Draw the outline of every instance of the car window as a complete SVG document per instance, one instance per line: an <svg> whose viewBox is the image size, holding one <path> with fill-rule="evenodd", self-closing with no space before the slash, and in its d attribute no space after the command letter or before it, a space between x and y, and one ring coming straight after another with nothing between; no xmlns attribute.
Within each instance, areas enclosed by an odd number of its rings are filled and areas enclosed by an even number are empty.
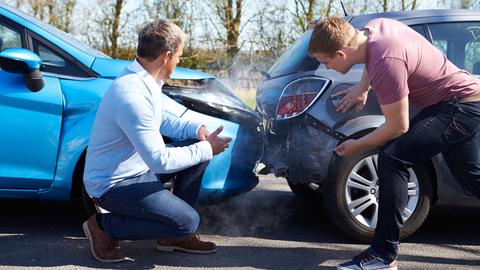
<svg viewBox="0 0 480 270"><path fill-rule="evenodd" d="M18 31L13 28L2 22L0 22L0 51L9 48L22 48L21 35Z"/></svg>
<svg viewBox="0 0 480 270"><path fill-rule="evenodd" d="M62 75L78 77L90 77L89 75L74 63L64 56L49 46L43 43L36 38L32 38L33 51L41 58L42 62L41 71L59 74Z"/></svg>
<svg viewBox="0 0 480 270"><path fill-rule="evenodd" d="M433 40L433 44L447 56L447 58L460 68L468 71L473 74L480 75L480 22L454 22L452 23L444 23L430 24L429 27Z"/></svg>
<svg viewBox="0 0 480 270"><path fill-rule="evenodd" d="M270 76L274 77L290 73L308 71L317 69L319 63L316 59L309 56L308 53L308 45L312 31L309 30L281 56L281 57L271 68L268 72Z"/></svg>
<svg viewBox="0 0 480 270"><path fill-rule="evenodd" d="M422 25L411 25L410 27L415 31L425 37L426 36L425 33L424 26Z"/></svg>

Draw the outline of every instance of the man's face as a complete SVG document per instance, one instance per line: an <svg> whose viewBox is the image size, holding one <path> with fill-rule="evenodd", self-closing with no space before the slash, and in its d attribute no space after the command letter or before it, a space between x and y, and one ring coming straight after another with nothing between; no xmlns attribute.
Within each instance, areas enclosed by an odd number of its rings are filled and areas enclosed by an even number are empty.
<svg viewBox="0 0 480 270"><path fill-rule="evenodd" d="M334 55L329 55L321 53L314 53L313 55L320 63L325 65L327 69L332 69L343 74L346 74L350 69L352 65L348 63L346 53L341 50L337 50Z"/></svg>
<svg viewBox="0 0 480 270"><path fill-rule="evenodd" d="M177 51L178 52L173 53L173 52L168 53L167 57L168 57L167 61L165 65L165 71L164 76L166 78L161 78L164 79L169 79L175 68L180 61L180 58L183 52L183 46L184 48L183 42L179 47Z"/></svg>

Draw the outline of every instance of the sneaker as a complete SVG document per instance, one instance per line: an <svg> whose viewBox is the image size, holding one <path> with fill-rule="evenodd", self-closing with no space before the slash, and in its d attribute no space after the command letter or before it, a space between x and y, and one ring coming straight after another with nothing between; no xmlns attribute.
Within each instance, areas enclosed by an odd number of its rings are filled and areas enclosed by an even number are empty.
<svg viewBox="0 0 480 270"><path fill-rule="evenodd" d="M211 242L201 241L198 235L192 233L192 235L183 240L158 240L156 244L156 250L163 251L172 252L176 250L191 253L196 253L203 254L212 253L216 252L217 248L215 243Z"/></svg>
<svg viewBox="0 0 480 270"><path fill-rule="evenodd" d="M337 270L393 270L397 270L397 261L389 262L385 259L379 256L370 248L355 257L350 261L337 266Z"/></svg>
<svg viewBox="0 0 480 270"><path fill-rule="evenodd" d="M97 223L96 219L96 215L92 215L88 220L83 223L83 230L86 236L89 240L92 254L98 261L103 262L119 262L124 261L128 259L121 255L118 244L119 242L110 238L105 232L100 229Z"/></svg>

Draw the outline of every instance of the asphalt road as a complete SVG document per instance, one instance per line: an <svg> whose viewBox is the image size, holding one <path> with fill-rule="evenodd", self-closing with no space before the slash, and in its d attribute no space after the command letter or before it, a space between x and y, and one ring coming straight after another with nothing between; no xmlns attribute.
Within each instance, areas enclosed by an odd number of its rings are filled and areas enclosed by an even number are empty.
<svg viewBox="0 0 480 270"><path fill-rule="evenodd" d="M196 255L180 253L161 253L153 249L154 241L122 242L122 249L136 261L113 264L103 264L96 261L91 256L88 243L83 234L81 227L84 218L80 203L62 203L0 200L0 269L34 269L38 268L79 269L105 268L110 269L334 269L337 264L350 258L367 247L345 236L330 222L321 206L300 201L289 190L284 180L265 176L258 187L250 192L221 203L213 205L200 205L199 211L203 220L199 230L205 239L215 241L219 247L218 253L209 255ZM424 225L416 234L401 245L399 269L480 269L480 208L468 209L435 209Z"/></svg>

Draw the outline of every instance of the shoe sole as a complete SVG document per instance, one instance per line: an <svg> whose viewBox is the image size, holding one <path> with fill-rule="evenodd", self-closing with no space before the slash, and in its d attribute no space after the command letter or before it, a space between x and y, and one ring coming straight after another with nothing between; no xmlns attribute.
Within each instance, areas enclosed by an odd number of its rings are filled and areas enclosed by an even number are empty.
<svg viewBox="0 0 480 270"><path fill-rule="evenodd" d="M101 262L113 263L118 262L126 261L127 260L126 258L112 259L102 259L98 257L97 256L94 251L93 246L93 242L87 223L87 221L85 221L82 226L84 233L87 239L89 240L91 252L95 259L96 259Z"/></svg>
<svg viewBox="0 0 480 270"><path fill-rule="evenodd" d="M398 270L396 266L395 267L391 268L393 267L385 268L380 268L374 270ZM351 270L352 268L345 267L339 266L338 265L336 269L339 270Z"/></svg>
<svg viewBox="0 0 480 270"><path fill-rule="evenodd" d="M179 251L187 253L200 254L207 254L214 253L218 250L217 249L211 250L197 250L187 249L175 246L170 246L156 245L155 249L158 251L169 252Z"/></svg>

